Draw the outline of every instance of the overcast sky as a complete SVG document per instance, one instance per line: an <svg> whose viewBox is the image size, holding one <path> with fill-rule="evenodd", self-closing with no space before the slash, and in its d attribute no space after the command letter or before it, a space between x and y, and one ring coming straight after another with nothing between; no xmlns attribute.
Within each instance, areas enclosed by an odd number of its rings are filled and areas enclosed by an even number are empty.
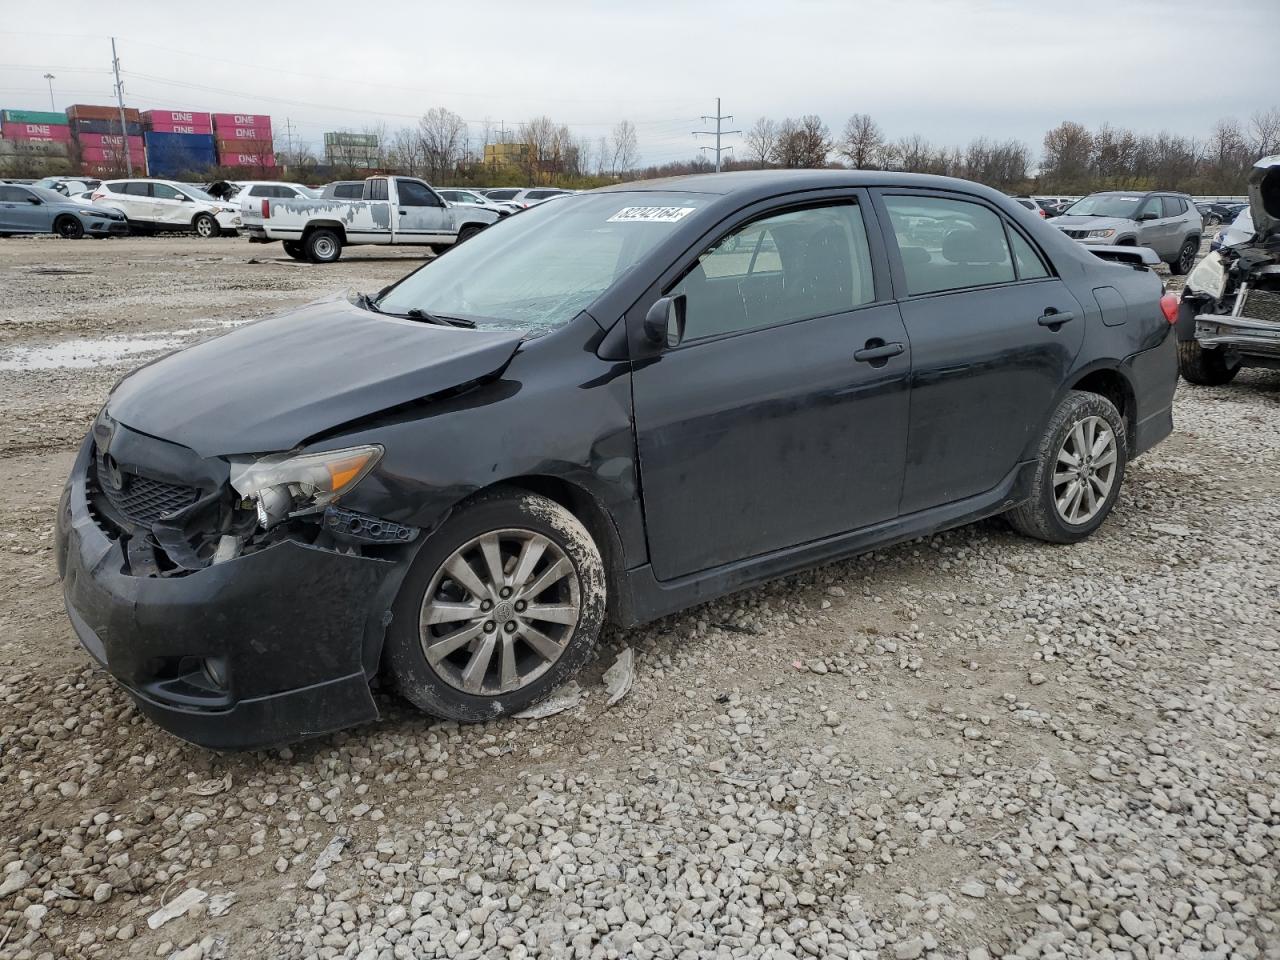
<svg viewBox="0 0 1280 960"><path fill-rule="evenodd" d="M1246 123L1251 112L1280 105L1275 66L1280 35L1280 0L878 0L782 0L598 2L475 0L465 3L251 3L57 2L36 6L6 0L0 20L0 107L49 108L44 72L52 72L56 105L111 102L109 31L117 35L128 107L270 113L280 142L288 119L296 136L318 145L325 130L408 125L429 106L444 106L467 118L478 140L486 120L511 126L543 112L583 136L598 137L623 117L637 123L642 164L691 157L707 139L692 137L720 96L734 127L747 128L757 118L819 113L836 134L852 111L871 113L891 138L918 133L940 143L961 144L976 135L1021 138L1038 152L1043 131L1065 119L1205 136L1217 118L1231 115Z"/></svg>

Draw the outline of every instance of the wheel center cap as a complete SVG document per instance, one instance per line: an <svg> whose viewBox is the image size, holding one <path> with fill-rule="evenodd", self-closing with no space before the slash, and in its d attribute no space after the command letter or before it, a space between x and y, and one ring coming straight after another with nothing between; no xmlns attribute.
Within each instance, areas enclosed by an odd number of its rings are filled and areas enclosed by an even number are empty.
<svg viewBox="0 0 1280 960"><path fill-rule="evenodd" d="M514 614L511 603L507 601L500 601L494 609L493 617L499 624L503 624L512 619Z"/></svg>

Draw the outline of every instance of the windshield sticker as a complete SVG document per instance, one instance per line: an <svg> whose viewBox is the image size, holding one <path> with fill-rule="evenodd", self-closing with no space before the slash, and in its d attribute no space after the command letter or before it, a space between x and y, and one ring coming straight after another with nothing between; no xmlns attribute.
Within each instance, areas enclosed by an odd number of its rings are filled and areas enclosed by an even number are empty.
<svg viewBox="0 0 1280 960"><path fill-rule="evenodd" d="M607 222L650 222L671 223L678 222L693 211L694 207L656 206L634 206L624 208L609 218Z"/></svg>

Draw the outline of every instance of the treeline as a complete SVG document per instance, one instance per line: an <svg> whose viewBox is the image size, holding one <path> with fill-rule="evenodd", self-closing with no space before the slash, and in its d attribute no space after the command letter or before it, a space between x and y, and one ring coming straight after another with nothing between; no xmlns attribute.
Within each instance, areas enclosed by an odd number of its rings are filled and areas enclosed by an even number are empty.
<svg viewBox="0 0 1280 960"><path fill-rule="evenodd" d="M1143 134L1106 124L1093 131L1076 122L1065 122L1044 134L1039 166L1029 145L1016 139L998 140L979 136L963 147L938 145L918 134L890 140L877 122L867 114L853 114L837 136L814 114L778 122L762 116L743 136L747 159L729 164L729 169L775 167L787 168L841 166L862 169L887 169L955 176L975 180L1009 192L1081 193L1110 188L1126 189L1147 188L1175 189L1195 194L1243 194L1249 169L1257 158L1280 152L1280 107L1254 113L1246 126L1233 118L1219 120L1205 139L1167 133ZM654 170L668 176L672 164ZM691 171L704 165L689 163Z"/></svg>
<svg viewBox="0 0 1280 960"><path fill-rule="evenodd" d="M384 124L364 127L360 132L373 137L377 145L364 150L361 160L369 167L421 177L438 185L506 185L549 184L590 187L623 178L634 170L638 156L638 139L635 124L621 119L607 136L592 138L575 136L568 126L543 115L513 126L484 125L478 138L472 136L470 125L460 115L438 106L425 112L416 126L391 130ZM282 158L296 171L302 172L325 161L303 145L297 154ZM368 171L362 166L340 162L327 166L327 175L341 178L362 176ZM506 162L485 160L485 146L496 144Z"/></svg>

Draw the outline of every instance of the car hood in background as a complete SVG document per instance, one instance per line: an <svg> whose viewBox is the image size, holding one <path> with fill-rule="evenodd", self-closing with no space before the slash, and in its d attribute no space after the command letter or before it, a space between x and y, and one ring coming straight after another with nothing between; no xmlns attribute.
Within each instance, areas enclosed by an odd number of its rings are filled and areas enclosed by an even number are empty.
<svg viewBox="0 0 1280 960"><path fill-rule="evenodd" d="M1280 239L1280 154L1258 159L1249 177L1249 206L1256 235L1256 242L1261 243Z"/></svg>
<svg viewBox="0 0 1280 960"><path fill-rule="evenodd" d="M189 447L204 457L285 451L326 430L397 405L430 396L500 371L518 348L522 334L449 328L377 314L340 299L323 301L252 324L162 358L126 376L108 400L108 415L134 430Z"/></svg>
<svg viewBox="0 0 1280 960"><path fill-rule="evenodd" d="M1047 219L1047 223L1060 228L1097 230L1108 229L1113 229L1117 230L1129 228L1133 225L1133 221L1122 218L1073 215L1067 215Z"/></svg>

